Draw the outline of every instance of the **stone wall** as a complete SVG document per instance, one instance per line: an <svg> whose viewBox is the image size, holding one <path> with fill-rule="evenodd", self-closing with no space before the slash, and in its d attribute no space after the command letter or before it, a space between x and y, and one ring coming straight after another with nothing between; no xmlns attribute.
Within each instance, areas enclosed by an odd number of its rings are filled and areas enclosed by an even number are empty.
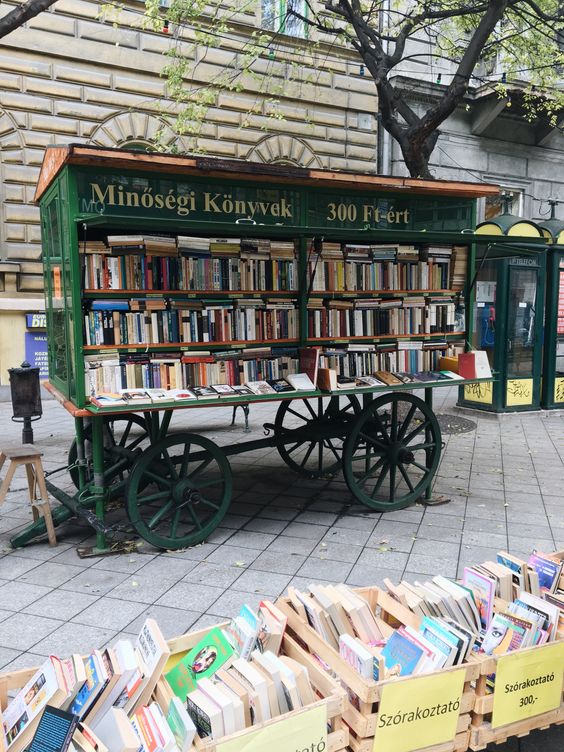
<svg viewBox="0 0 564 752"><path fill-rule="evenodd" d="M31 203L45 145L56 143L85 142L108 146L121 146L131 142L148 142L164 124L160 114L166 104L164 82L160 74L171 39L165 34L139 30L141 3L131 3L119 19L123 25L117 29L96 19L100 3L78 0L59 0L51 11L45 12L4 39L0 49L0 105L1 213L0 260L19 262L18 291L35 297L42 292L38 211ZM224 94L206 116L199 144L208 154L260 161L286 161L305 166L374 171L376 162L376 101L374 84L359 75L359 67L353 55L332 45L330 52L321 45L315 56L307 59L298 51L298 59L308 63L288 85L278 107L261 90L261 82L249 77L243 91ZM277 44L275 61L261 61L263 73L284 80L299 43L285 37ZM209 49L197 66L197 83L211 80L221 67L233 61L234 51ZM185 153L191 144L165 127L165 141ZM247 116L250 107L258 107L257 115ZM273 108L283 116L282 120L273 117ZM254 23L254 17L248 15L241 20Z"/></svg>

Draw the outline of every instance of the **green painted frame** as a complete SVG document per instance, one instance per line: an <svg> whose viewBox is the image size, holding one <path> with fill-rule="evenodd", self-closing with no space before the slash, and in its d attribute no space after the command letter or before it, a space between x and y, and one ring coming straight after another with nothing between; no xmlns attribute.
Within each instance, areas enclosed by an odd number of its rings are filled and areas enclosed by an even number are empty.
<svg viewBox="0 0 564 752"><path fill-rule="evenodd" d="M558 335L557 326L557 313L560 282L560 274L564 269L561 265L564 261L564 246L557 246L550 247L547 256L547 276L544 353L542 388L542 398L541 403L543 408L552 409L564 409L564 401L556 402L555 397L556 365L556 358L558 339L564 340L564 335Z"/></svg>

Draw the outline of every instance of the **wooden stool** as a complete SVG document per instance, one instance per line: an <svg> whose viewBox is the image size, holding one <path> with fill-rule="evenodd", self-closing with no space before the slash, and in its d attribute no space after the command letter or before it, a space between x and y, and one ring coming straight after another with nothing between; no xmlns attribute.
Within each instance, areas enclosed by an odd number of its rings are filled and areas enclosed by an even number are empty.
<svg viewBox="0 0 564 752"><path fill-rule="evenodd" d="M30 444L12 448L0 449L0 471L7 458L11 461L9 468L0 488L0 505L4 501L17 467L21 465L25 466L28 484L29 495L34 521L38 521L41 512L44 518L50 546L57 546L56 538L41 459L43 452ZM39 488L40 496L36 495Z"/></svg>

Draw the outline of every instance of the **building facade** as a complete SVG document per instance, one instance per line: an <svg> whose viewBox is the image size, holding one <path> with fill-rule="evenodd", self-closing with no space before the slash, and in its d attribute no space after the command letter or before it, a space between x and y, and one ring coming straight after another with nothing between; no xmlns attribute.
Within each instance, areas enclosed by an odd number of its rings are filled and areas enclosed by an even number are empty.
<svg viewBox="0 0 564 752"><path fill-rule="evenodd" d="M43 332L29 328L39 320L26 315L44 310L39 212L32 202L44 149L48 144L87 143L107 147L128 145L138 148L150 146L158 131L164 133L164 147L184 152L192 150L189 138L178 138L161 115L168 105L162 71L175 29L166 33L141 29L143 3L129 2L120 14L118 27L99 19L100 3L88 0L59 0L54 6L2 40L0 60L0 384L8 383L8 369L35 355L39 363ZM313 53L307 51L304 40L286 34L276 35L276 43L255 66L258 75L245 78L243 90L221 93L216 104L206 114L197 147L207 154L263 162L274 162L333 169L376 171L376 95L372 80L364 77L355 55L320 39ZM207 84L221 69L234 64L237 51L260 21L260 9L241 11L236 18L238 36L223 41L220 49L195 50L194 85ZM281 94L275 102L260 77L278 78Z"/></svg>

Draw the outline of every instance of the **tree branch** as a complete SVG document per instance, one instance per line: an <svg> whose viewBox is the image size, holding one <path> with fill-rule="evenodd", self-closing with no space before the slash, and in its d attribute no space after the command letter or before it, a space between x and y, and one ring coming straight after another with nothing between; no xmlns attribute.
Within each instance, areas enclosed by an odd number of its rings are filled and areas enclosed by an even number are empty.
<svg viewBox="0 0 564 752"><path fill-rule="evenodd" d="M28 0L28 1L16 7L6 15L0 19L0 39L21 26L27 21L36 16L54 4L57 0Z"/></svg>

